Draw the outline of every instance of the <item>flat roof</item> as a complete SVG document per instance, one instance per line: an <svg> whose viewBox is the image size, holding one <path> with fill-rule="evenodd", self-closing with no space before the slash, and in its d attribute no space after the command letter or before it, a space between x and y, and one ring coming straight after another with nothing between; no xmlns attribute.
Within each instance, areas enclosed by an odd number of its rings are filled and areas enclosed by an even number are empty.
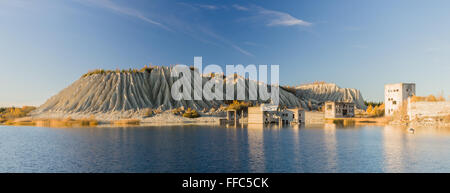
<svg viewBox="0 0 450 193"><path fill-rule="evenodd" d="M416 84L414 83L391 83L389 84L385 84L385 86L392 85L406 84Z"/></svg>

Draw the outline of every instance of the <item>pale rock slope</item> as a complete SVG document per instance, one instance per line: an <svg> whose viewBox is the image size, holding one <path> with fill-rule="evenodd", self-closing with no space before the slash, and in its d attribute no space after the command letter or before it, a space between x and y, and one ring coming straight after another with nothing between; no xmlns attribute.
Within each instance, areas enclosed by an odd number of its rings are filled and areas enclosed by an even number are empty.
<svg viewBox="0 0 450 193"><path fill-rule="evenodd" d="M170 76L173 68L169 67L159 67L153 67L151 71L139 72L110 72L93 74L82 77L49 99L42 105L32 113L32 117L45 118L61 118L65 117L80 118L87 117L93 115L98 119L105 120L112 120L126 118L142 118L143 109L148 108L166 110L174 108L182 107L200 110L213 108L218 109L219 106L224 104L224 100L185 100L177 101L172 98L171 91L171 87L177 79ZM280 88L280 105L290 107L301 107L301 101L293 94ZM223 77L214 77L214 81L224 85L225 90L227 84L234 84L245 81L248 83L248 79L240 77L234 80L226 78L225 82ZM259 95L249 91L247 83L245 90L248 95ZM205 83L212 78L203 76L202 81L204 85ZM258 97L257 103L264 102Z"/></svg>
<svg viewBox="0 0 450 193"><path fill-rule="evenodd" d="M295 87L295 95L301 100L302 106L310 107L310 105L314 109L321 105L327 101L339 101L354 102L358 109L366 109L363 97L360 91L356 89L350 88L342 88L333 83L312 83L310 84L306 84Z"/></svg>

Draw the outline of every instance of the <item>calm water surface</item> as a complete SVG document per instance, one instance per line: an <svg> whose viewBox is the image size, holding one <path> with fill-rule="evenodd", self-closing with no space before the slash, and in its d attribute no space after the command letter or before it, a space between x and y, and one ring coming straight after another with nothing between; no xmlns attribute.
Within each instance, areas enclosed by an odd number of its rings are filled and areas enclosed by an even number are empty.
<svg viewBox="0 0 450 193"><path fill-rule="evenodd" d="M321 128L262 128L258 126L250 126L246 128L234 128L203 126L178 126L123 128L63 128L23 127L0 126L0 172L450 172L450 129L435 129L431 128L417 129L414 135L401 128L372 126L353 128L338 128L334 125L326 125Z"/></svg>

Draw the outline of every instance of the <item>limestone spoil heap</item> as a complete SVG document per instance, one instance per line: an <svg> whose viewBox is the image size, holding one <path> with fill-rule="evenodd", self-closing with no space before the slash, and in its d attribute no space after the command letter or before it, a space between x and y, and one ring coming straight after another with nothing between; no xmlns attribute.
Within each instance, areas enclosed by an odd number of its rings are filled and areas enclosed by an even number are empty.
<svg viewBox="0 0 450 193"><path fill-rule="evenodd" d="M312 83L310 84L306 84L295 87L295 95L301 100L302 106L312 106L313 109L317 108L320 105L327 101L340 101L351 102L355 103L355 104L358 109L366 109L362 95L360 91L356 89L350 88L342 88L333 83Z"/></svg>
<svg viewBox="0 0 450 193"><path fill-rule="evenodd" d="M56 118L68 117L77 118L94 115L98 118L106 119L134 118L139 117L142 111L147 108L166 110L179 107L190 108L201 110L205 109L216 108L224 104L224 100L185 100L177 101L172 98L171 93L171 87L177 79L170 76L173 68L156 66L149 68L144 71L103 71L96 73L89 73L83 76L72 84L49 99L31 114L35 117ZM280 88L280 105L290 107L298 107L302 105L296 96ZM223 88L226 88L225 84L237 84L237 82L250 81L241 77L237 77L234 81L223 77L212 77L218 80L222 78ZM202 79L203 84L212 78L203 76ZM246 83L246 93L250 92ZM258 97L258 103L264 102Z"/></svg>

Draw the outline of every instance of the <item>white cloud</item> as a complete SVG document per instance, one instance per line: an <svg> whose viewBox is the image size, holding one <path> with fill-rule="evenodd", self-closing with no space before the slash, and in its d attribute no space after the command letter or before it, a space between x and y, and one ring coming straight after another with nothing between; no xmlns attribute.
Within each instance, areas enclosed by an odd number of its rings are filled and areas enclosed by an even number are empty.
<svg viewBox="0 0 450 193"><path fill-rule="evenodd" d="M225 6L220 6L208 4L195 4L180 2L181 3L177 3L177 4L185 6L190 8L194 10L202 10L200 9L207 10L216 10L228 8Z"/></svg>
<svg viewBox="0 0 450 193"><path fill-rule="evenodd" d="M236 45L232 44L231 45L232 47L238 51L248 56L254 56L254 55L247 51L243 49Z"/></svg>
<svg viewBox="0 0 450 193"><path fill-rule="evenodd" d="M187 34L206 43L217 45L214 41L209 41L205 36L212 38L216 41L228 46L245 55L250 56L254 56L253 54L242 48L237 45L231 41L217 34L210 29L206 28L202 25L197 26L196 24L185 22L176 18L166 17L160 18L166 23L170 23L172 28L176 28L178 32ZM109 0L75 0L84 4L88 3L88 4L103 8L108 9L115 12L137 18L146 22L160 27L164 29L169 31L173 31L172 29L153 19L151 19L139 11L131 8L121 6L116 4ZM202 5L198 4L192 5L191 4L179 3L181 5L188 6L194 9L203 9L214 10L223 8L227 7L220 7L212 5Z"/></svg>
<svg viewBox="0 0 450 193"><path fill-rule="evenodd" d="M296 18L291 15L287 13L278 11L270 10L260 7L258 7L258 13L266 17L266 25L269 26L297 26L295 25L304 26L308 26L312 25L312 24L303 20Z"/></svg>
<svg viewBox="0 0 450 193"><path fill-rule="evenodd" d="M114 3L109 0L88 0L86 1L78 1L82 3L86 2L115 12L118 13L134 17L146 22L160 27L166 30L171 31L173 31L171 29L164 25L154 20L149 18L143 14L139 11L134 9L122 6L119 5Z"/></svg>
<svg viewBox="0 0 450 193"><path fill-rule="evenodd" d="M265 45L253 42L247 41L246 41L242 43L249 46L260 47L268 47Z"/></svg>
<svg viewBox="0 0 450 193"><path fill-rule="evenodd" d="M199 4L198 3L198 7L205 9L211 10L215 10L220 8L214 5Z"/></svg>
<svg viewBox="0 0 450 193"><path fill-rule="evenodd" d="M299 19L289 14L284 12L266 9L262 7L258 6L244 6L236 4L233 4L232 7L237 10L242 11L251 11L261 17L265 20L267 26L308 26L312 25L312 23ZM227 9L230 7L228 6L220 6L205 4L193 4L195 5L187 4L183 3L184 5L189 6L192 8L199 9L197 8L203 9L214 10L223 9Z"/></svg>
<svg viewBox="0 0 450 193"><path fill-rule="evenodd" d="M250 10L246 7L240 5L234 4L233 7L237 10L243 11L247 11Z"/></svg>
<svg viewBox="0 0 450 193"><path fill-rule="evenodd" d="M240 47L227 39L208 29L207 28L199 27L200 31L205 34L220 41L225 44L233 48L243 54L249 56L254 56L253 54L246 50Z"/></svg>

